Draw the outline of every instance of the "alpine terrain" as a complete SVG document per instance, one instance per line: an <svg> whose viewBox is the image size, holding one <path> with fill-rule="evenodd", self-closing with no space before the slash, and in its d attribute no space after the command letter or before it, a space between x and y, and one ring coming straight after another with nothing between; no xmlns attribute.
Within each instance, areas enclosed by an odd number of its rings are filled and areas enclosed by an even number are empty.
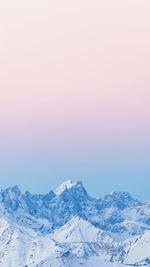
<svg viewBox="0 0 150 267"><path fill-rule="evenodd" d="M141 202L133 198L129 193L123 192L112 192L104 197L96 198L89 196L81 182L73 182L69 180L61 185L54 193L52 190L46 195L38 194L32 194L28 191L23 194L17 186L8 188L0 192L0 266L5 267L64 267L77 267L81 266L90 267L119 267L127 265L134 266L146 266L150 265L150 201Z"/></svg>

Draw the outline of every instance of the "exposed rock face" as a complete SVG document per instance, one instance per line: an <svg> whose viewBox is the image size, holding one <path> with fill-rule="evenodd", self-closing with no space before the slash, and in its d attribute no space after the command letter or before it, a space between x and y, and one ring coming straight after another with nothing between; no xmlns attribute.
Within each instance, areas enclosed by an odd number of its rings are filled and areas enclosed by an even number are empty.
<svg viewBox="0 0 150 267"><path fill-rule="evenodd" d="M0 266L58 266L70 266L69 264L80 267L80 263L87 267L93 256L93 264L98 261L100 262L104 260L127 264L150 264L150 202L141 202L131 197L127 192L113 192L102 198L96 199L89 196L81 182L66 181L55 192L51 191L47 195L35 194L29 192L21 193L20 189L16 186L0 191ZM105 266L103 262L102 266Z"/></svg>

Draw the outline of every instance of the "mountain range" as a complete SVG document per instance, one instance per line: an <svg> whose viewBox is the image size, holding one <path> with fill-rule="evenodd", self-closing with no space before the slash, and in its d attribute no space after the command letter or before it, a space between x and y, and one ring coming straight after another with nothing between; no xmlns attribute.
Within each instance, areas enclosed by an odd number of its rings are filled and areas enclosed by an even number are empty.
<svg viewBox="0 0 150 267"><path fill-rule="evenodd" d="M81 181L75 182L70 181L64 182L54 193L51 189L48 194L32 194L28 191L23 194L17 186L8 188L0 191L0 266L13 267L59 267L68 266L77 267L81 266L90 267L115 267L119 267L125 265L135 266L150 265L150 201L139 201L126 192L113 192L97 199L89 196Z"/></svg>

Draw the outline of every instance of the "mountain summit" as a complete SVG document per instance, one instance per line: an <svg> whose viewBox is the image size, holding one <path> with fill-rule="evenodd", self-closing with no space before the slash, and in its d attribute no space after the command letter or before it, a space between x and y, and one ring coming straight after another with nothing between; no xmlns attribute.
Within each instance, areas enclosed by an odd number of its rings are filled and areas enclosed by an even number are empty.
<svg viewBox="0 0 150 267"><path fill-rule="evenodd" d="M32 194L28 191L23 194L17 186L8 188L0 192L0 266L13 266L17 267L26 265L30 267L51 266L78 266L82 265L95 267L100 266L100 259L135 265L146 264L150 263L150 202L140 202L132 197L128 192L113 192L103 197L97 198L89 197L81 181L75 182L69 180L58 187L54 193L51 189L46 195L38 194ZM94 265L95 260L93 261L91 257L96 257L96 265ZM102 266L106 266L103 261ZM140 245L142 241L142 249Z"/></svg>
<svg viewBox="0 0 150 267"><path fill-rule="evenodd" d="M74 182L70 180L67 181L63 183L55 190L55 194L58 195L62 193L64 191L69 189L74 186L76 186L78 182Z"/></svg>
<svg viewBox="0 0 150 267"><path fill-rule="evenodd" d="M113 192L101 198L93 198L88 195L81 181L74 182L69 180L60 185L55 192L51 191L47 194L44 195L40 194L32 194L28 191L24 194L21 193L20 189L16 186L5 189L0 192L0 199L1 211L19 224L28 226L38 231L51 233L56 229L64 225L75 216L79 216L90 223L94 226L106 231L114 238L123 240L126 236L131 237L139 233L143 233L145 229L149 229L150 224L149 215L150 217L150 212L144 212L149 202L140 202L131 197L128 192ZM45 220L44 223L40 220ZM142 216L139 216L141 212Z"/></svg>

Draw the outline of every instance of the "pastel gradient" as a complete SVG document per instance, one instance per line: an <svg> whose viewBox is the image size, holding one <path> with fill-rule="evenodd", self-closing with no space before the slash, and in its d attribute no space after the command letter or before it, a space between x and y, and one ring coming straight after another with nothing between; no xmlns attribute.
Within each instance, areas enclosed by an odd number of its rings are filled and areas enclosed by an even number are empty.
<svg viewBox="0 0 150 267"><path fill-rule="evenodd" d="M128 191L136 197L143 199L149 198L150 175L150 14L150 0L132 0L128 1L112 0L101 1L95 0L63 0L41 1L37 0L15 1L5 0L0 5L0 188L16 184L20 186L22 190L31 190L31 192L47 192L59 185L62 181L70 179L83 181L90 194L96 196L102 195L114 190Z"/></svg>

